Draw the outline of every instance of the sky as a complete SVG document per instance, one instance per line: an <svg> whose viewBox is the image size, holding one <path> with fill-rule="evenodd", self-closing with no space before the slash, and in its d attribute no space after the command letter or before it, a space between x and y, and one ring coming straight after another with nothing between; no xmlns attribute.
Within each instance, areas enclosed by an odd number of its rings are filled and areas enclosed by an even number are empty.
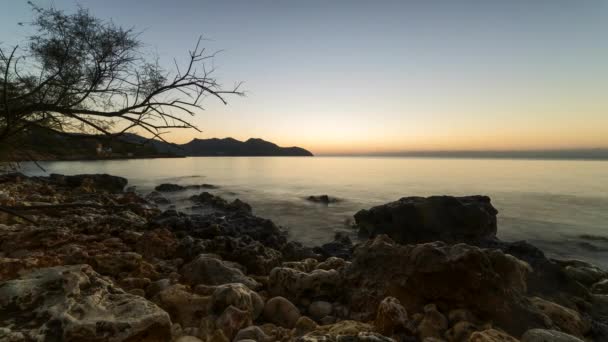
<svg viewBox="0 0 608 342"><path fill-rule="evenodd" d="M209 52L223 50L213 61L218 79L226 88L241 80L247 96L229 98L227 107L211 99L193 121L203 132L176 129L162 137L182 144L194 138L231 137L243 140L255 136L285 146L300 146L319 154L364 153L441 150L510 150L608 147L608 0L496 0L426 1L252 0L230 1L182 0L128 0L36 0L35 4L73 11L77 4L89 9L96 16L139 31L147 53L160 56L160 63L171 69L174 56L182 61L201 34ZM0 42L9 46L28 36L18 22L28 22L32 16L26 1L13 0L4 4L0 16Z"/></svg>

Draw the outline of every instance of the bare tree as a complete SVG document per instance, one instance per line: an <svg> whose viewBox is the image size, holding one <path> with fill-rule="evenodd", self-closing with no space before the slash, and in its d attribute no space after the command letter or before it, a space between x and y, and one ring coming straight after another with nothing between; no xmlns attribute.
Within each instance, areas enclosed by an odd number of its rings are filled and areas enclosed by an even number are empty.
<svg viewBox="0 0 608 342"><path fill-rule="evenodd" d="M0 47L0 147L10 147L12 139L34 128L49 130L60 134L71 133L102 133L108 135L118 135L136 128L147 132L153 137L159 138L166 129L179 128L197 128L189 121L202 107L203 100L210 96L226 104L225 96L230 94L241 95L239 84L224 90L213 75L213 69L206 68L206 61L215 56L206 52L199 39L194 49L189 52L189 60L180 67L175 59L174 71L164 70L156 60L150 61L140 49L142 45L134 29L124 29L110 22L103 21L91 15L88 10L81 8L71 14L52 8L41 8L30 3L34 12L33 26L36 32L22 47L16 46L9 49Z"/></svg>

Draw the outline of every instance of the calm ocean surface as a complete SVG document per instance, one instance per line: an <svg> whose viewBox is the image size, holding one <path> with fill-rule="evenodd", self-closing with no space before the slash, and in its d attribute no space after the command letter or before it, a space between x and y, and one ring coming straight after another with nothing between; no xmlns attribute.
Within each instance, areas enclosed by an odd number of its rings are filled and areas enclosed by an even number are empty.
<svg viewBox="0 0 608 342"><path fill-rule="evenodd" d="M486 194L491 197L494 206L499 210L498 236L506 240L528 240L555 257L584 259L608 268L608 161L578 161L478 159L352 157L196 157L192 158L69 162L46 162L42 164L48 173L76 174L81 173L106 173L127 177L140 193L147 194L157 183L168 182L186 185L206 183L218 185L220 189L210 191L227 199L239 198L253 205L255 214L271 219L289 231L291 238L310 244L320 244L331 240L335 231L355 232L348 228L353 214L359 210L409 196ZM344 200L328 206L311 203L305 200L305 196L327 194ZM191 203L185 199L196 192L180 192L170 197L180 209L187 211ZM25 165L26 174L45 174L30 165Z"/></svg>

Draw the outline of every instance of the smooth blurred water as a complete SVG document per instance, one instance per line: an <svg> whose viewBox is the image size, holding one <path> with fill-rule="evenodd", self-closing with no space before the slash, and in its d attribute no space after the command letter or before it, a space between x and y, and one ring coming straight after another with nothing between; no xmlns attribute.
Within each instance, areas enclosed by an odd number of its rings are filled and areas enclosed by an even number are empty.
<svg viewBox="0 0 608 342"><path fill-rule="evenodd" d="M407 196L424 196L440 194L459 195L482 194L490 196L494 205L499 211L499 237L508 240L526 239L542 248L552 256L584 259L608 268L608 161L573 161L482 159L354 157L196 157L192 158L65 162L46 162L42 164L48 173L76 174L81 173L107 173L125 177L144 194L161 182L192 184L210 183L222 187L211 192L229 199L239 198L251 204L256 214L273 220L288 230L292 238L308 244L319 244L331 240L336 231L354 232L347 226L356 211ZM305 196L325 194L342 199L342 202L327 206L308 202ZM191 204L185 199L196 192L189 191L171 195L179 208L188 208ZM25 165L26 174L45 174L31 165Z"/></svg>

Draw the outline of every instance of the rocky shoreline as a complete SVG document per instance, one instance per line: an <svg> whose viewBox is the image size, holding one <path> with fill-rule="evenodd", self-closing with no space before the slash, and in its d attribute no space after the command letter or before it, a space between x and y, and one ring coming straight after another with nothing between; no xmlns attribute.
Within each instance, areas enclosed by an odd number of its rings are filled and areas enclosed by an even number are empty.
<svg viewBox="0 0 608 342"><path fill-rule="evenodd" d="M259 341L368 341L481 342L608 341L608 273L590 264L574 260L549 260L541 250L525 242L505 242L497 239L497 211L485 196L451 197L408 197L355 214L355 223L362 239L354 243L346 236L337 233L335 240L313 249L288 239L287 233L271 221L253 215L251 206L239 200L230 202L204 191L212 186L200 185L201 193L188 199L196 206L205 208L204 214L187 215L173 210L160 211L155 203L167 204L161 190L181 191L167 184L147 196L125 190L127 179L106 175L30 177L19 174L0 175L0 206L8 210L0 214L0 341Z"/></svg>

